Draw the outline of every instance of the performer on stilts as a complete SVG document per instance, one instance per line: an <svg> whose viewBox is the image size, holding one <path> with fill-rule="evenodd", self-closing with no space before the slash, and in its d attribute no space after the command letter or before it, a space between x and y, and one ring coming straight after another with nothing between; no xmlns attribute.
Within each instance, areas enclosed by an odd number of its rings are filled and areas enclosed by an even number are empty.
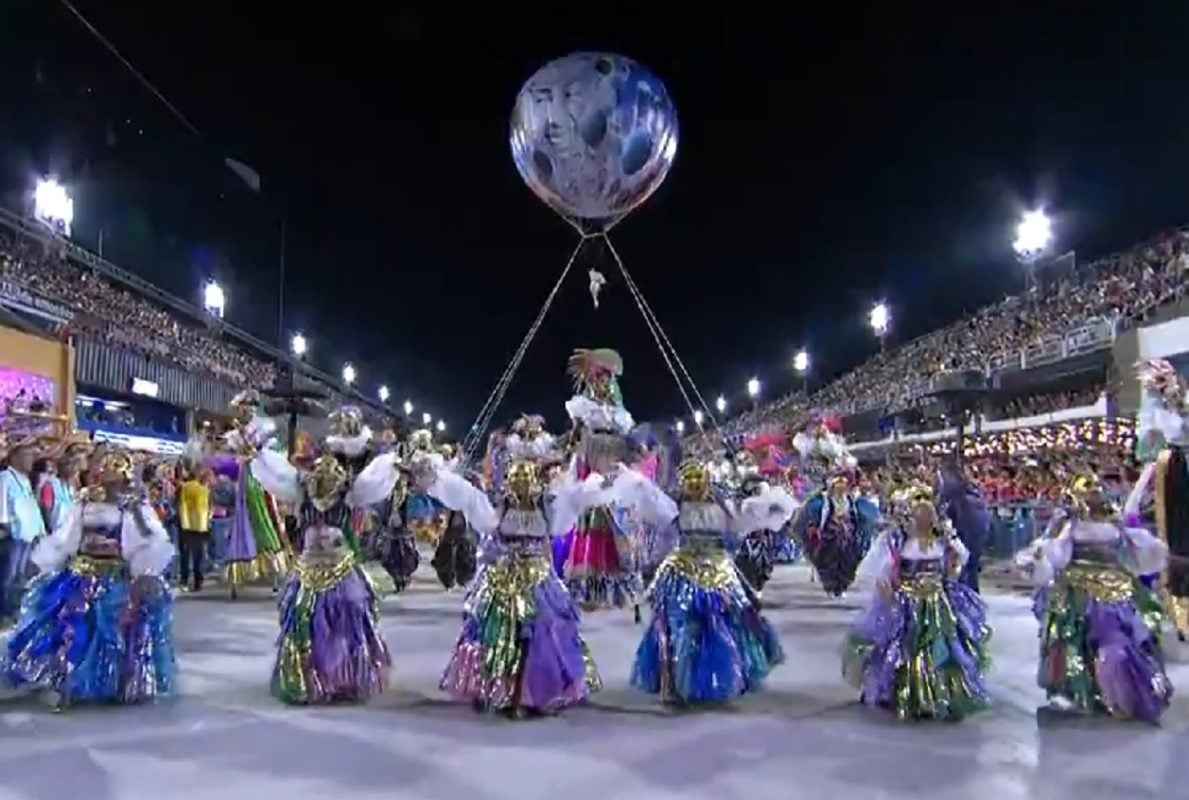
<svg viewBox="0 0 1189 800"><path fill-rule="evenodd" d="M1173 690L1165 670L1160 637L1165 613L1156 594L1138 576L1162 572L1168 561L1168 545L1139 527L1129 527L1107 498L1105 488L1095 474L1076 475L1067 492L1068 511L1052 535L1042 537L1017 557L1017 563L1031 571L1038 592L1034 606L1040 623L1040 662L1037 681L1047 693L1053 710L1086 714L1102 713L1156 724L1170 703Z"/></svg>
<svg viewBox="0 0 1189 800"><path fill-rule="evenodd" d="M1168 361L1152 360L1141 364L1138 372L1143 393L1137 423L1137 457L1146 464L1126 506L1132 521L1128 524L1137 524L1137 513L1144 498L1150 492L1153 499L1156 534L1168 545L1169 557L1159 579L1163 602L1179 638L1183 643L1189 636L1189 388Z"/></svg>
<svg viewBox="0 0 1189 800"><path fill-rule="evenodd" d="M477 710L499 712L515 717L556 713L579 702L601 687L597 670L579 631L579 613L550 561L550 531L569 527L603 488L600 478L585 484L572 484L550 500L542 478L542 461L522 457L510 463L503 486L499 512L492 511L481 493L467 504L475 509L467 515L484 533L480 554L481 566L465 600L463 629L442 679L441 688L457 698L472 703ZM456 491L472 495L464 483ZM483 525L481 520L490 514L490 523Z"/></svg>
<svg viewBox="0 0 1189 800"><path fill-rule="evenodd" d="M618 383L623 367L621 358L613 349L580 350L570 358L569 371L577 392L565 405L573 426L570 437L574 452L569 472L562 480L562 492L566 485L583 482L591 473L608 475L629 457L629 434L633 427L632 417L623 405ZM634 606L641 591L640 575L633 570L631 532L620 530L613 507L608 505L589 509L577 522L565 569L565 581L572 596L585 609Z"/></svg>
<svg viewBox="0 0 1189 800"><path fill-rule="evenodd" d="M262 403L258 392L250 389L235 396L230 405L234 417L233 428L223 437L228 453L213 459L215 471L235 481L235 505L228 534L224 577L233 599L237 598L240 587L260 581L272 583L273 593L278 592L282 580L291 565L293 554L275 498L265 492L246 466L258 450L265 447L280 452L276 422L261 413Z"/></svg>
<svg viewBox="0 0 1189 800"><path fill-rule="evenodd" d="M858 582L875 588L868 607L856 618L847 637L842 672L849 683L860 691L861 703L892 712L899 719L958 719L985 708L988 696L985 672L989 665L989 629L984 602L973 589L958 580L969 553L949 524L941 521L937 515L932 488L919 484L907 491L897 527L880 535L858 568Z"/></svg>
<svg viewBox="0 0 1189 800"><path fill-rule="evenodd" d="M774 629L760 613L760 599L743 577L728 551L734 538L761 529L779 529L794 515L795 501L784 490L768 488L740 502L715 496L708 464L690 459L680 469L678 503L671 499L650 482L627 469L620 474L612 491L622 503L633 505L652 524L675 524L678 531L678 548L663 560L648 591L652 617L638 648L631 676L634 687L659 696L663 702L687 705L728 701L757 689L773 667L784 657Z"/></svg>
<svg viewBox="0 0 1189 800"><path fill-rule="evenodd" d="M92 467L98 484L71 506L59 527L36 543L31 559L41 572L25 591L19 620L6 645L5 677L11 685L47 692L58 710L77 703L133 704L171 695L176 691L176 669L172 622L172 595L162 575L174 557L175 548L144 496L133 491L133 460L128 453L108 446Z"/></svg>

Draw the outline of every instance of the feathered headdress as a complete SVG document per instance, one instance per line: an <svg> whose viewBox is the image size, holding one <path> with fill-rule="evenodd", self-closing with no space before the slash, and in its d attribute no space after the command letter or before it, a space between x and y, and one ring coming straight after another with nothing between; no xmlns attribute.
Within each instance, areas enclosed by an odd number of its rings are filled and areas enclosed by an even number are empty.
<svg viewBox="0 0 1189 800"><path fill-rule="evenodd" d="M607 348L591 349L576 349L569 359L567 372L572 378L575 391L586 394L600 401L622 405L617 379L623 372L623 363L619 354L614 350Z"/></svg>
<svg viewBox="0 0 1189 800"><path fill-rule="evenodd" d="M1137 363L1137 376L1144 390L1159 398L1171 410L1181 413L1189 412L1189 403L1186 399L1186 390L1179 375L1171 363L1163 359L1151 359Z"/></svg>

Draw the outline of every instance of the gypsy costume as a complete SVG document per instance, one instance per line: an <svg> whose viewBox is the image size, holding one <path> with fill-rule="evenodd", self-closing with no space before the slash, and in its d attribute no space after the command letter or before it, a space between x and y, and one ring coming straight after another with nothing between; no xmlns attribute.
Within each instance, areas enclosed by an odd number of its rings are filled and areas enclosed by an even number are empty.
<svg viewBox="0 0 1189 800"><path fill-rule="evenodd" d="M1161 571L1167 562L1168 546L1142 529L1125 526L1104 500L1102 489L1095 476L1078 476L1071 485L1072 515L1061 523L1055 535L1043 538L1016 560L1031 568L1038 591L1034 608L1040 621L1040 660L1038 682L1058 709L1088 713L1099 712L1156 723L1171 701L1172 687L1165 671L1160 640L1163 610L1157 596L1137 576Z"/></svg>
<svg viewBox="0 0 1189 800"><path fill-rule="evenodd" d="M476 543L466 523L432 495L414 486L408 489L394 510L404 527L404 533L412 535L415 541L424 542L433 548L431 564L442 586L448 590L466 585L472 578L476 568L475 559ZM451 448L444 446L436 453L432 448L432 434L427 428L411 433L403 459L408 465L423 462L428 470L448 469L452 467Z"/></svg>
<svg viewBox="0 0 1189 800"><path fill-rule="evenodd" d="M213 458L212 465L216 472L235 481L235 504L228 532L225 553L225 580L234 599L240 586L259 581L272 581L285 574L291 565L292 551L275 498L264 490L247 465L258 448L269 447L280 450L275 438L277 425L270 419L256 414L260 406L260 397L253 389L238 395L232 400L231 407L236 416L234 428L226 434L225 441L228 453Z"/></svg>
<svg viewBox="0 0 1189 800"><path fill-rule="evenodd" d="M712 496L708 469L702 463L688 462L682 468L679 504L648 482L625 469L616 480L616 490L622 497L633 497L633 503L652 524L676 523L679 540L677 549L663 560L647 593L653 614L636 654L630 682L640 690L659 695L665 703L693 704L726 701L758 689L765 677L784 657L775 632L760 612L759 599L738 570L727 549L732 537L763 528L778 528L792 516L795 507L790 495L778 489L769 489L736 505Z"/></svg>
<svg viewBox="0 0 1189 800"><path fill-rule="evenodd" d="M1168 547L1168 557L1159 577L1162 600L1181 641L1189 637L1189 389L1178 377L1173 367L1167 361L1150 361L1141 365L1139 375L1143 391L1137 423L1137 457L1146 464L1127 504L1127 511L1134 521L1146 491L1150 488L1154 503L1156 534Z"/></svg>
<svg viewBox="0 0 1189 800"><path fill-rule="evenodd" d="M910 518L879 536L859 567L859 581L877 586L867 608L856 618L847 637L842 666L843 677L859 691L862 703L890 711L900 719L958 719L986 707L988 696L985 673L989 665L989 630L984 603L974 590L956 580L968 556L966 548L949 527L938 524L931 489L919 487L909 502L930 516L927 527Z"/></svg>
<svg viewBox="0 0 1189 800"><path fill-rule="evenodd" d="M485 531L481 552L482 565L469 590L464 607L462 630L440 686L456 698L472 702L478 710L497 711L514 715L552 713L582 701L601 686L591 655L579 632L579 615L571 598L550 564L550 515L556 525L571 525L581 500L566 496L555 498L546 510L537 463L523 459L509 466L504 502L497 516L481 493L463 483L457 489L471 495L469 519Z"/></svg>
<svg viewBox="0 0 1189 800"><path fill-rule="evenodd" d="M365 700L386 690L391 661L379 627L379 600L347 536L353 511L382 501L390 494L397 477L396 454L377 455L357 476L351 477L334 454L321 455L304 475L281 454L264 450L251 463L253 474L270 493L296 508L305 546L281 593L279 605L280 631L271 685L273 695L287 704L303 705Z"/></svg>
<svg viewBox="0 0 1189 800"><path fill-rule="evenodd" d="M172 695L176 689L176 667L172 628L172 595L162 575L174 556L174 546L146 500L132 496L116 497L115 487L131 484L132 461L126 454L108 450L100 467L112 499L99 499L99 489L72 506L61 526L37 543L31 558L42 572L32 581L22 601L20 617L6 645L5 677L12 685L56 693L59 707L88 702L130 704Z"/></svg>
<svg viewBox="0 0 1189 800"><path fill-rule="evenodd" d="M627 435L632 429L632 417L622 404L617 378L622 372L622 361L614 350L577 350L570 360L570 373L580 393L566 402L566 410L574 424L578 445L568 473L559 483L562 493L574 485L583 483L592 474L608 474L619 464L627 460ZM621 528L612 505L587 509L574 528L564 570L565 582L571 594L585 609L634 606L641 589L640 575L634 570L631 533Z"/></svg>
<svg viewBox="0 0 1189 800"><path fill-rule="evenodd" d="M812 495L801 509L792 527L801 547L813 565L826 594L839 598L848 590L855 579L858 567L868 550L879 518L879 512L869 500L863 497L852 497L848 490L847 478L835 475L826 490Z"/></svg>

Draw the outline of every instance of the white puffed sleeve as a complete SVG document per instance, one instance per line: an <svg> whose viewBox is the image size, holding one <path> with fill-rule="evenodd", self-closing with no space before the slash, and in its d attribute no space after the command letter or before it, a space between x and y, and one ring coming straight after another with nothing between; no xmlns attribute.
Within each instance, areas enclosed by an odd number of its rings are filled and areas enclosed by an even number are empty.
<svg viewBox="0 0 1189 800"><path fill-rule="evenodd" d="M792 518L798 507L796 500L785 489L778 487L768 487L758 495L744 499L739 505L738 514L733 517L731 524L732 532L743 535L759 530L778 531Z"/></svg>
<svg viewBox="0 0 1189 800"><path fill-rule="evenodd" d="M1155 461L1149 461L1143 468L1124 505L1124 515L1129 516L1138 514L1144 493L1154 476L1157 465Z"/></svg>
<svg viewBox="0 0 1189 800"><path fill-rule="evenodd" d="M956 534L948 537L945 542L945 567L955 573L960 572L965 566L970 556L969 550Z"/></svg>
<svg viewBox="0 0 1189 800"><path fill-rule="evenodd" d="M621 464L619 472L613 483L610 491L613 503L622 507L631 507L635 509L644 523L655 526L669 525L679 514L678 504L656 484L638 471Z"/></svg>
<svg viewBox="0 0 1189 800"><path fill-rule="evenodd" d="M356 477L346 498L347 505L353 508L365 508L379 503L385 500L392 494L399 476L395 453L385 453L373 458Z"/></svg>
<svg viewBox="0 0 1189 800"><path fill-rule="evenodd" d="M149 504L145 501L127 509L122 515L121 532L121 551L133 577L162 574L171 562L175 553L175 548L167 533Z"/></svg>
<svg viewBox="0 0 1189 800"><path fill-rule="evenodd" d="M499 516L484 493L460 475L447 469L438 469L433 480L426 488L425 493L453 511L462 513L468 524L481 534L491 533L499 523Z"/></svg>
<svg viewBox="0 0 1189 800"><path fill-rule="evenodd" d="M0 525L9 526L12 524L12 516L6 483L1 473L0 476Z"/></svg>
<svg viewBox="0 0 1189 800"><path fill-rule="evenodd" d="M29 557L41 572L56 572L64 566L68 559L77 553L80 546L83 523L83 503L75 503L70 509L61 525L52 533L39 539Z"/></svg>
<svg viewBox="0 0 1189 800"><path fill-rule="evenodd" d="M1154 574L1162 571L1168 560L1169 551L1167 543L1158 537L1141 528L1126 527L1122 529L1126 554L1125 561L1127 568L1138 576Z"/></svg>
<svg viewBox="0 0 1189 800"><path fill-rule="evenodd" d="M555 534L563 534L569 531L577 522L582 513L597 506L610 504L611 492L603 486L605 480L600 473L591 473L582 481L570 477L555 485L549 514L551 532Z"/></svg>
<svg viewBox="0 0 1189 800"><path fill-rule="evenodd" d="M889 581L894 580L897 562L896 531L889 529L880 534L872 544L857 568L855 581L861 585L869 587L881 581Z"/></svg>
<svg viewBox="0 0 1189 800"><path fill-rule="evenodd" d="M261 485L264 490L283 503L298 504L302 498L302 491L297 468L292 464L284 454L271 451L260 451L251 462L252 474Z"/></svg>
<svg viewBox="0 0 1189 800"><path fill-rule="evenodd" d="M1033 567L1032 575L1034 584L1038 586L1046 585L1052 581L1056 574L1065 568L1071 562L1074 542L1072 525L1066 525L1057 536L1042 540L1037 543L1036 557Z"/></svg>

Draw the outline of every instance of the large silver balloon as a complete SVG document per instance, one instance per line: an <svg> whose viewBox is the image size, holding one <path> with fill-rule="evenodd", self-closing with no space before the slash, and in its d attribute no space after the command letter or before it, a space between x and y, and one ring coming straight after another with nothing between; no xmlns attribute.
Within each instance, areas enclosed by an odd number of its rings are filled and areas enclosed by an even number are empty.
<svg viewBox="0 0 1189 800"><path fill-rule="evenodd" d="M557 212L588 229L603 230L642 203L660 186L672 165L677 151L678 125L676 111L662 82L645 68L623 56L601 53L576 53L547 63L524 84L517 98L511 121L510 140L513 158L522 177L535 194Z"/></svg>

